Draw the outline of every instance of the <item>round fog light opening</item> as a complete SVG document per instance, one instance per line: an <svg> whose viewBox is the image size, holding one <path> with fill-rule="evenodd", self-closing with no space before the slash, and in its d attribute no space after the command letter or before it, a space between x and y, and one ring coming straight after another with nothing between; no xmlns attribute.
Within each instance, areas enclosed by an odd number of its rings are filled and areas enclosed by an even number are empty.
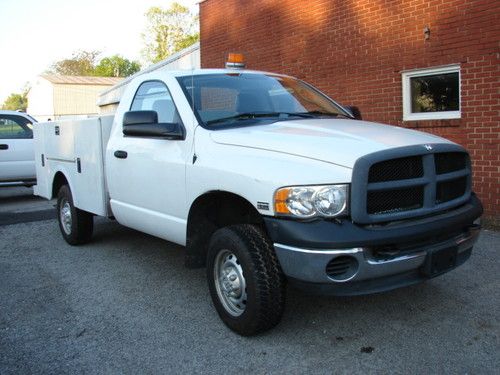
<svg viewBox="0 0 500 375"><path fill-rule="evenodd" d="M328 277L336 281L345 281L350 279L355 276L359 268L359 264L356 258L349 256L341 256L331 259L326 268L326 273Z"/></svg>

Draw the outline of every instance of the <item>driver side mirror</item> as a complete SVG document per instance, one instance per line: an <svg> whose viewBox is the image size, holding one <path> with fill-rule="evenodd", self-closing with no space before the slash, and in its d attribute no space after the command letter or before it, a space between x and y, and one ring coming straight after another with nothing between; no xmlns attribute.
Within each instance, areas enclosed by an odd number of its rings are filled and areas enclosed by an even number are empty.
<svg viewBox="0 0 500 375"><path fill-rule="evenodd" d="M356 120L362 120L362 117L360 109L356 106L344 106L344 109L350 113Z"/></svg>
<svg viewBox="0 0 500 375"><path fill-rule="evenodd" d="M180 123L159 123L157 111L145 110L143 111L129 111L124 113L123 122L123 134L126 136L160 138L172 140L180 140L184 139L184 133L183 128Z"/></svg>

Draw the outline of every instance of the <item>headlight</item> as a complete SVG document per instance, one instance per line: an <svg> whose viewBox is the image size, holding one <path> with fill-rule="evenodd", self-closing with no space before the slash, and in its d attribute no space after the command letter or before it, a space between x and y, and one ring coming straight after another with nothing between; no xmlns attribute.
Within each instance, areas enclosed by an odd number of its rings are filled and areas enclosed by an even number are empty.
<svg viewBox="0 0 500 375"><path fill-rule="evenodd" d="M340 185L301 186L295 187L286 187L277 190L274 197L274 204L275 212L280 215L296 216L302 218L308 218L317 216L330 217L335 217L347 214L347 207L349 186L347 183Z"/></svg>

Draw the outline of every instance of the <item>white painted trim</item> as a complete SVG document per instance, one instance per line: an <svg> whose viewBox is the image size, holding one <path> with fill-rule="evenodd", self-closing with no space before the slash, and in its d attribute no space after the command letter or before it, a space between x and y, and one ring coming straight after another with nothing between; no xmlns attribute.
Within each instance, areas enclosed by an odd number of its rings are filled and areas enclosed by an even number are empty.
<svg viewBox="0 0 500 375"><path fill-rule="evenodd" d="M444 119L457 119L461 118L461 82L460 65L458 64L430 68L410 70L401 72L402 76L402 91L403 113L403 121L433 120ZM459 73L459 111L449 111L431 112L413 113L411 111L411 92L410 79L414 77L419 77L440 74L444 74L448 73Z"/></svg>

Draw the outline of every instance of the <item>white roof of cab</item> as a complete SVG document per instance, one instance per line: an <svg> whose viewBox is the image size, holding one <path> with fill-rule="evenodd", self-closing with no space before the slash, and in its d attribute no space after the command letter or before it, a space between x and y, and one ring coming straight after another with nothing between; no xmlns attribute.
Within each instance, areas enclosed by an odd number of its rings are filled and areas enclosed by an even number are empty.
<svg viewBox="0 0 500 375"><path fill-rule="evenodd" d="M254 70L238 69L193 69L195 70L190 70L168 71L162 71L161 73L171 74L176 77L196 75L219 74L232 74L239 73L262 74L269 74L280 75L275 73Z"/></svg>
<svg viewBox="0 0 500 375"><path fill-rule="evenodd" d="M24 112L9 110L0 110L0 115L14 115L23 117L29 119L30 121L34 120L36 121L33 117Z"/></svg>

